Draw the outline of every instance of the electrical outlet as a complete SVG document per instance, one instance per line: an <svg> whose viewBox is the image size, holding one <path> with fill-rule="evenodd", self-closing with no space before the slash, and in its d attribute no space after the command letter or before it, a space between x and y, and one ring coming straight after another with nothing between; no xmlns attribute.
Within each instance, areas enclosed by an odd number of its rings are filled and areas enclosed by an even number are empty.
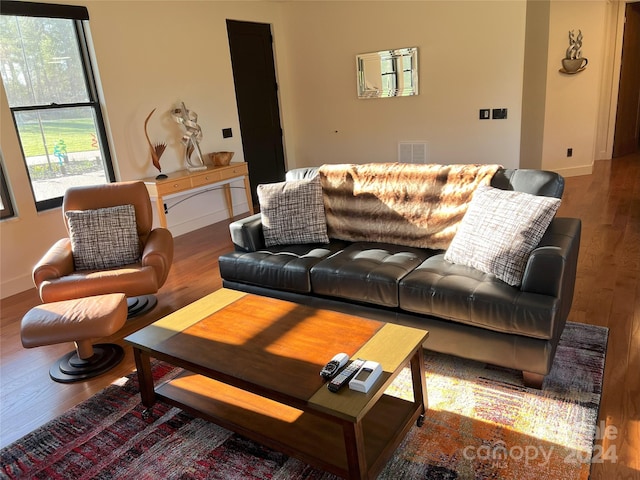
<svg viewBox="0 0 640 480"><path fill-rule="evenodd" d="M567 157L572 157L573 153L573 149L572 148L568 148L567 151Z"/></svg>
<svg viewBox="0 0 640 480"><path fill-rule="evenodd" d="M479 119L482 120L486 119L490 119L490 109L480 109L479 112Z"/></svg>
<svg viewBox="0 0 640 480"><path fill-rule="evenodd" d="M222 134L223 138L228 138L232 137L232 129L230 128L226 128L222 129Z"/></svg>

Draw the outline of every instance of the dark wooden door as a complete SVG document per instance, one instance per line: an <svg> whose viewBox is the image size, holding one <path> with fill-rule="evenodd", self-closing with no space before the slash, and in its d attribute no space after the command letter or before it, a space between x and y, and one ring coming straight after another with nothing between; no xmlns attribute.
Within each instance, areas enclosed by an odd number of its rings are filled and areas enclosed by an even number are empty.
<svg viewBox="0 0 640 480"><path fill-rule="evenodd" d="M640 3L629 3L626 7L626 20L624 32L619 89L613 151L613 157L618 157L636 152L640 149Z"/></svg>
<svg viewBox="0 0 640 480"><path fill-rule="evenodd" d="M258 184L282 181L285 177L284 152L272 42L271 29L269 24L227 20L227 26L238 111L245 161L247 161L254 205L257 204L256 188Z"/></svg>

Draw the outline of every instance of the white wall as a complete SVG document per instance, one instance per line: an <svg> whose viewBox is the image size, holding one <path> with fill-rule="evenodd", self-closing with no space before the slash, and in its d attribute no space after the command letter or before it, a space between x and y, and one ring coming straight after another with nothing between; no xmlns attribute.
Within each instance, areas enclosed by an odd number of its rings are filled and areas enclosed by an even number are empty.
<svg viewBox="0 0 640 480"><path fill-rule="evenodd" d="M508 167L520 166L521 141L536 154L526 162L566 174L588 173L594 157L600 78L603 73L604 16L608 0L550 1L548 11L548 37L547 78L534 118L538 132L523 131L523 108L528 100L524 81L528 0L414 1L192 1L46 0L51 2L85 4L88 8L112 150L119 180L138 179L158 173L151 165L143 130L144 119L153 108L157 108L148 128L152 140L171 144L161 159L164 172L184 168L177 140L181 132L167 113L178 99L197 112L203 133L202 151L234 150L237 162L243 159L225 22L226 18L272 24L288 168L339 162L397 161L397 141L428 141L431 162L500 163ZM32 287L29 271L53 241L65 235L59 209L36 213L5 95L0 91L0 144L19 217L0 223L0 297L5 297ZM410 46L419 47L420 96L414 97L360 100L356 96L355 54ZM170 211L168 220L174 236L226 218L227 213L221 192L211 192L192 199ZM567 44L567 30L580 28L585 33L584 53L589 59L589 69L570 78L557 72ZM507 120L478 120L479 108L509 108ZM243 191L233 189L234 209L238 214L248 209ZM230 139L222 139L221 128L231 127L235 135ZM565 157L568 146L575 150L571 160Z"/></svg>
<svg viewBox="0 0 640 480"><path fill-rule="evenodd" d="M596 154L598 120L599 116L601 85L605 58L607 2L590 0L574 1L552 0L550 11L546 96L545 101L545 121L541 168L554 170L566 176L587 174L591 173ZM567 75L559 72L561 61L569 45L568 33L572 29L577 34L580 29L584 35L582 55L590 61L585 70L575 75ZM573 148L573 157L567 157L567 148Z"/></svg>
<svg viewBox="0 0 640 480"><path fill-rule="evenodd" d="M397 160L397 142L402 141L425 141L429 142L430 161L436 163L499 163L509 167L518 167L519 153L526 1L428 1L424 2L380 1L372 2L342 1L338 2L289 2L283 11L286 43L282 48L290 68L284 73L289 82L284 99L286 147L289 167L345 162L392 162ZM359 53L414 46L419 48L420 95L413 97L362 100L357 98L355 56ZM508 120L478 120L479 108L508 108Z"/></svg>
<svg viewBox="0 0 640 480"><path fill-rule="evenodd" d="M236 106L225 19L256 21L273 24L276 30L280 22L280 5L276 2L140 1L97 1L67 0L63 2L87 5L90 17L90 29L102 90L104 111L118 180L139 179L159 173L151 164L143 128L145 118L153 108L158 108L149 124L149 133L153 142L165 141L170 145L161 159L163 171L170 172L184 168L179 140L182 131L167 114L175 102L181 100L198 113L204 137L201 146L203 153L224 150L236 151L234 161L244 161ZM17 218L0 222L1 253L1 273L0 296L5 297L33 287L30 271L36 262L57 239L65 235L60 209L36 213L16 134L3 89L2 93L0 143L18 214ZM197 196L171 210L168 219L170 229L176 235L225 219L228 215L222 192L216 191ZM249 210L243 190L232 189L235 214ZM222 139L221 128L232 127L234 135L231 139ZM242 180L233 186L244 186Z"/></svg>
<svg viewBox="0 0 640 480"><path fill-rule="evenodd" d="M157 108L149 123L149 134L152 141L167 141L168 147L161 159L163 173L185 168L184 148L179 142L184 130L170 117L170 110L179 101L198 113L198 122L203 132L203 139L200 145L203 155L217 151L235 151L234 162L244 161L228 43L226 19L256 21L279 25L279 7L277 3L259 2L150 1L132 2L102 1L89 4L91 29L112 137L112 144L121 179L137 179L158 174L151 163L142 128L145 118L153 109ZM222 192L218 190L195 197L169 211L167 218L172 233L178 235L226 218L227 214ZM248 211L245 194L239 189L232 189L236 214ZM222 128L232 127L234 137L223 139ZM233 186L242 187L244 182L238 181ZM119 32L114 36L114 24Z"/></svg>
<svg viewBox="0 0 640 480"><path fill-rule="evenodd" d="M528 0L527 5L524 73L523 84L523 109L521 131L520 154L520 168L540 169L542 164L542 151L544 139L545 113L545 102L547 90L547 67L549 34L550 0Z"/></svg>

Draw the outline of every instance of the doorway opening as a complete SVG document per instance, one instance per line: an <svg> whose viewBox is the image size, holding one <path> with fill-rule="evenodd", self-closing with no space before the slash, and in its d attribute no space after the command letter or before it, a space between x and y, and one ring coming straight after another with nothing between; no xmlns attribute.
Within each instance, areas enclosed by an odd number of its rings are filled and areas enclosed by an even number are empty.
<svg viewBox="0 0 640 480"><path fill-rule="evenodd" d="M625 13L626 19L623 36L622 54L615 127L612 158L616 158L640 151L640 3L636 2L626 4Z"/></svg>

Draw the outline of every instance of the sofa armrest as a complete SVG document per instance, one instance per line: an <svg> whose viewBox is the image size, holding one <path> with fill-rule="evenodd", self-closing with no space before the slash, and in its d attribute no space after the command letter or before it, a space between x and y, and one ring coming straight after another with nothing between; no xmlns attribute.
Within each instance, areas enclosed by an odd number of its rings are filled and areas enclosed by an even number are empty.
<svg viewBox="0 0 640 480"><path fill-rule="evenodd" d="M150 266L154 268L158 282L158 289L164 284L169 273L173 259L174 243L172 234L167 228L156 228L151 231L143 250L141 262L142 266Z"/></svg>
<svg viewBox="0 0 640 480"><path fill-rule="evenodd" d="M527 263L522 283L521 290L527 292L553 296L561 299L563 303L568 302L569 308L572 301L575 283L581 231L581 220L573 218L554 218L538 246L532 253Z"/></svg>
<svg viewBox="0 0 640 480"><path fill-rule="evenodd" d="M527 292L558 297L560 293L560 288L564 271L566 266L566 253L561 248L557 247L546 246L536 248L532 253L527 263L523 279L521 290Z"/></svg>
<svg viewBox="0 0 640 480"><path fill-rule="evenodd" d="M562 198L565 184L564 179L561 175L555 172L549 171L530 169L499 169L491 180L491 186L505 190L518 191L540 196Z"/></svg>
<svg viewBox="0 0 640 480"><path fill-rule="evenodd" d="M64 238L57 241L36 264L32 271L32 276L35 286L39 289L41 284L46 281L56 279L71 274L74 270L74 265L72 253L71 242L69 238Z"/></svg>
<svg viewBox="0 0 640 480"><path fill-rule="evenodd" d="M247 252L252 252L265 248L265 242L262 227L261 214L260 213L232 222L229 227L232 241L236 251Z"/></svg>

